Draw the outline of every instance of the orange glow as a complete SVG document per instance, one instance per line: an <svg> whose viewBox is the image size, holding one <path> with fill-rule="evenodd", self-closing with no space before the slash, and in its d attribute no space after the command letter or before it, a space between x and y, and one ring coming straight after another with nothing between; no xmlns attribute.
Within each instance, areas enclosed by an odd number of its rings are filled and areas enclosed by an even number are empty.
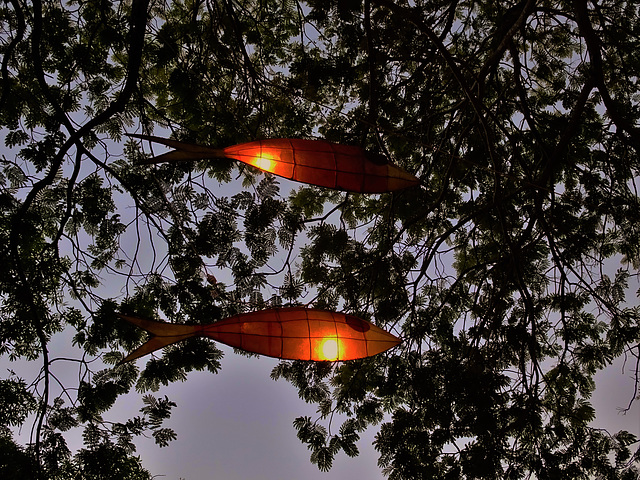
<svg viewBox="0 0 640 480"><path fill-rule="evenodd" d="M338 360L338 341L334 338L327 338L322 342L321 347L321 352L320 356L322 360L333 361Z"/></svg>
<svg viewBox="0 0 640 480"><path fill-rule="evenodd" d="M261 154L257 155L249 161L253 165L258 168L265 171L273 173L274 172L277 160L275 155L266 152L262 152Z"/></svg>

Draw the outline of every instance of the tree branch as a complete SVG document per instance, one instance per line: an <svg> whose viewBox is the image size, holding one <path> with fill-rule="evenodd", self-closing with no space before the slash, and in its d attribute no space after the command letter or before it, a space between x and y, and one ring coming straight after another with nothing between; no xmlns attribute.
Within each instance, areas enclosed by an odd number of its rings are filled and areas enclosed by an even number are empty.
<svg viewBox="0 0 640 480"><path fill-rule="evenodd" d="M2 79L3 84L2 87L2 91L0 95L0 110L3 109L7 94L9 90L9 76L8 65L18 44L22 41L25 30L25 21L24 14L18 0L4 0L11 3L14 9L17 19L17 30L16 35L9 44L3 57L1 69Z"/></svg>
<svg viewBox="0 0 640 480"><path fill-rule="evenodd" d="M53 183L68 151L94 128L125 108L137 84L147 22L149 0L133 0L130 21L131 40L126 82L117 99L106 109L76 131L66 114L56 102L44 78L44 72L40 52L43 21L43 13L41 0L33 0L33 15L34 13L31 50L34 66L43 95L55 110L55 115L71 134L55 156L47 175L34 184L12 219L9 240L9 246L18 278L26 294L29 310L32 314L33 324L40 342L43 358L44 380L45 384L37 419L36 436L34 444L36 458L40 466L40 440L42 427L47 409L49 393L49 361L47 345L48 341L44 330L43 319L38 312L36 296L32 289L21 259L19 250L21 224L33 202L39 193ZM39 474L43 475L40 467Z"/></svg>
<svg viewBox="0 0 640 480"><path fill-rule="evenodd" d="M493 52L485 62L481 68L477 76L477 81L481 84L491 67L500 60L508 46L512 43L513 38L518 29L522 26L534 7L536 2L535 0L527 0L525 4L524 0L507 11L502 17L496 36L500 38L498 45ZM509 26L502 23L506 20L512 20L511 25ZM508 26L508 30L504 33L504 29Z"/></svg>
<svg viewBox="0 0 640 480"><path fill-rule="evenodd" d="M498 181L499 176L502 172L502 168L498 165L498 159L495 153L492 139L491 130L484 115L486 109L474 94L448 49L447 49L438 35L416 15L412 15L410 11L404 7L400 6L389 0L373 0L374 2L386 7L407 21L415 25L434 45L444 60L472 106L480 123L487 149L493 166L496 173L496 192L499 188Z"/></svg>
<svg viewBox="0 0 640 480"><path fill-rule="evenodd" d="M625 131L631 138L632 143L635 149L640 152L640 129L631 123L620 110L619 103L612 98L605 84L603 75L604 67L601 49L601 43L589 19L586 0L573 0L573 6L576 16L576 21L581 32L585 40L590 59L592 76L595 80L596 85L606 107L608 113L615 124L619 129Z"/></svg>

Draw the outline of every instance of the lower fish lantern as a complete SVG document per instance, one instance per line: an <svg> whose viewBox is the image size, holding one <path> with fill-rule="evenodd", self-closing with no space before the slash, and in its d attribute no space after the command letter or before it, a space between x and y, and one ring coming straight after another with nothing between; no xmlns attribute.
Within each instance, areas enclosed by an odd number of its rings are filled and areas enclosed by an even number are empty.
<svg viewBox="0 0 640 480"><path fill-rule="evenodd" d="M128 355L121 363L133 360L159 349L190 337L208 337L220 342L249 352L283 359L323 361L343 361L369 357L385 351L399 344L400 339L367 321L351 315L302 307L290 307L264 310L232 316L224 320L206 325L171 324L138 317L120 314L119 317L148 331L153 335L148 341Z"/></svg>

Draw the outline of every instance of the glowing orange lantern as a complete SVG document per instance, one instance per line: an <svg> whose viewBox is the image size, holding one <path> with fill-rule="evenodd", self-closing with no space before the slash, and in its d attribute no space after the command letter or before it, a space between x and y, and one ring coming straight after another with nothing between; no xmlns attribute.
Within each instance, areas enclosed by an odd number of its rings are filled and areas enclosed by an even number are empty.
<svg viewBox="0 0 640 480"><path fill-rule="evenodd" d="M361 147L341 145L319 140L289 139L280 139L260 140L219 149L146 135L130 134L130 136L169 146L175 150L144 161L143 163L158 163L168 161L187 161L211 158L231 158L260 169L291 180L318 186L347 191L365 193L380 193L408 188L416 185L420 182L416 177L401 168L366 152Z"/></svg>
<svg viewBox="0 0 640 480"><path fill-rule="evenodd" d="M208 325L190 325L166 323L128 315L119 315L119 317L148 331L153 335L146 343L129 354L122 362L127 362L187 338L197 336L208 337L231 346L250 352L283 359L325 361L344 361L372 356L385 351L399 344L401 339L364 320L351 315L301 307L272 309L237 315Z"/></svg>

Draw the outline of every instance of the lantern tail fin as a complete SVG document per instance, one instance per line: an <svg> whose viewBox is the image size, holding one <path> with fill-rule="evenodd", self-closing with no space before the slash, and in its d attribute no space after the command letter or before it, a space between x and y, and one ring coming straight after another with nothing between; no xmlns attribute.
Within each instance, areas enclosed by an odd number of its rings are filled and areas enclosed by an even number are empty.
<svg viewBox="0 0 640 480"><path fill-rule="evenodd" d="M122 364L136 359L157 350L190 337L197 336L202 330L202 325L186 325L161 322L139 317L118 314L118 317L131 323L147 331L153 335L148 341L127 355L119 364Z"/></svg>
<svg viewBox="0 0 640 480"><path fill-rule="evenodd" d="M220 158L225 156L223 149L215 149L210 147L153 136L138 134L126 134L130 137L161 144L175 149L175 150L150 158L137 162L140 164L153 164L165 162L174 162L191 161L208 158Z"/></svg>

